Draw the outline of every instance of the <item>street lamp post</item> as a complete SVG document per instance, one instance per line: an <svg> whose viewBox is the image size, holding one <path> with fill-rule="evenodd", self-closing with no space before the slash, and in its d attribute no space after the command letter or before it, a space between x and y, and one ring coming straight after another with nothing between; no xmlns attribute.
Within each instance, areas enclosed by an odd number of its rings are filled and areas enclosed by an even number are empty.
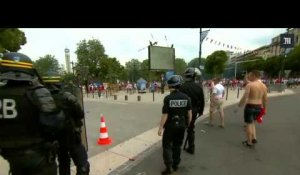
<svg viewBox="0 0 300 175"><path fill-rule="evenodd" d="M200 28L199 35L199 59L198 57L199 61L199 68L201 71L201 62L202 48L202 43L204 39L205 39L207 35L210 30L208 30L202 31L202 28Z"/></svg>
<svg viewBox="0 0 300 175"><path fill-rule="evenodd" d="M198 57L199 61L199 68L201 75L202 73L201 68L201 61L202 47L202 43L204 39L205 39L207 35L210 30L206 30L202 32L202 28L200 28L199 35L199 59ZM202 75L199 77L199 82L202 88L202 82L203 80Z"/></svg>
<svg viewBox="0 0 300 175"><path fill-rule="evenodd" d="M201 38L202 28L200 28L200 35L199 40L200 38L199 45L199 70L201 65L201 61L202 47L202 42Z"/></svg>
<svg viewBox="0 0 300 175"><path fill-rule="evenodd" d="M75 62L71 61L72 69L73 75L74 73L74 63Z"/></svg>

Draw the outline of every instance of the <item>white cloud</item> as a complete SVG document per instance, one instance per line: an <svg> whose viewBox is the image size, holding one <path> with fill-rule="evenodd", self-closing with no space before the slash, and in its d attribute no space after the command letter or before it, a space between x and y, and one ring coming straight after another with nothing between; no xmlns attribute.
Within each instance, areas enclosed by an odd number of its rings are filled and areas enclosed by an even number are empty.
<svg viewBox="0 0 300 175"><path fill-rule="evenodd" d="M132 58L136 58L142 61L148 57L148 53L147 49L140 51L139 50L149 45L149 40L153 41L157 41L160 46L174 45L176 52L176 57L180 58L184 58L187 62L199 55L199 29L185 28L166 28L160 29L156 28L138 29L140 28L128 29L111 29L107 28L103 29L83 29L79 28L73 29L55 29L57 28L44 29L34 28L36 29L23 28L20 30L24 31L27 39L27 44L23 46L20 51L26 54L35 60L44 55L49 54L53 55L59 60L60 64L65 64L64 55L64 50L66 47L70 49L71 53L71 60L76 62L76 56L75 52L78 42L84 39L88 40L94 38L100 40L106 50L106 54L112 57L116 57L123 65ZM272 38L286 30L284 29L248 29L212 28L207 37L212 38L218 41L248 50L257 48L265 44L269 44ZM203 42L202 49L202 57L205 57L216 50L227 50L208 41Z"/></svg>

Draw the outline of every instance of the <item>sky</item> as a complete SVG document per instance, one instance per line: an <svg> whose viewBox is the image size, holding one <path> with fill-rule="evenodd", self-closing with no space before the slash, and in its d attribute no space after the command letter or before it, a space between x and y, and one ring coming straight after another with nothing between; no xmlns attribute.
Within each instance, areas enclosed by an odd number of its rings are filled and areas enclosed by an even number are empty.
<svg viewBox="0 0 300 175"><path fill-rule="evenodd" d="M75 53L78 43L82 40L98 39L101 42L105 49L105 53L110 57L116 57L122 65L134 58L142 61L148 58L148 52L146 47L149 45L149 41L155 42L156 40L158 46L170 47L173 44L175 51L176 58L183 58L187 63L194 58L199 57L199 28L113 28L41 28L19 28L24 32L28 42L18 51L31 57L34 61L48 54L56 56L55 57L59 62L65 66L65 55L64 51L67 47L70 51L70 61L78 62ZM267 44L270 44L272 38L286 31L286 28L207 28L203 28L202 31L209 30L207 37L202 44L202 57L206 57L217 50L225 50L237 52L248 50L253 50ZM234 47L241 48L238 50L234 48ZM224 43L226 47L222 47ZM234 46L231 50L230 46ZM228 50L227 45L230 45Z"/></svg>

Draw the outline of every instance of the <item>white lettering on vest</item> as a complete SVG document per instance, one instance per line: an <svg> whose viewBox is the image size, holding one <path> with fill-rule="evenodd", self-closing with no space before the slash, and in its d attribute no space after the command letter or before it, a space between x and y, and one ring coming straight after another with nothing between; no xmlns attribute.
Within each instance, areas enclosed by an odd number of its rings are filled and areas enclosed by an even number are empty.
<svg viewBox="0 0 300 175"><path fill-rule="evenodd" d="M174 107L172 108L181 107L187 107L187 100L170 100L169 107Z"/></svg>
<svg viewBox="0 0 300 175"><path fill-rule="evenodd" d="M0 118L16 118L18 114L18 113L15 107L16 107L16 103L14 99L2 99L4 100L0 100L0 110L2 110L2 114L0 114Z"/></svg>

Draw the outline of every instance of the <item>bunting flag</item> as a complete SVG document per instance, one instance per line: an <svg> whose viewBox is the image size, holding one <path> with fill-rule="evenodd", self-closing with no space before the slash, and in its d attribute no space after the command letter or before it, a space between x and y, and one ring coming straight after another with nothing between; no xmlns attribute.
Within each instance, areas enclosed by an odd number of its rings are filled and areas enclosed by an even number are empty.
<svg viewBox="0 0 300 175"><path fill-rule="evenodd" d="M227 43L222 43L222 42L209 37L206 37L208 33L208 31L205 31L201 33L201 42L206 41L210 41L211 44L214 44L219 46L224 47L228 49L233 50L233 52L237 53L242 54L253 52L253 54L257 54L259 52L255 51L256 52L248 50L244 49L243 49L240 47L235 46Z"/></svg>
<svg viewBox="0 0 300 175"><path fill-rule="evenodd" d="M205 30L207 31L202 31L201 34L200 38L201 44L206 37L207 37L209 30Z"/></svg>

